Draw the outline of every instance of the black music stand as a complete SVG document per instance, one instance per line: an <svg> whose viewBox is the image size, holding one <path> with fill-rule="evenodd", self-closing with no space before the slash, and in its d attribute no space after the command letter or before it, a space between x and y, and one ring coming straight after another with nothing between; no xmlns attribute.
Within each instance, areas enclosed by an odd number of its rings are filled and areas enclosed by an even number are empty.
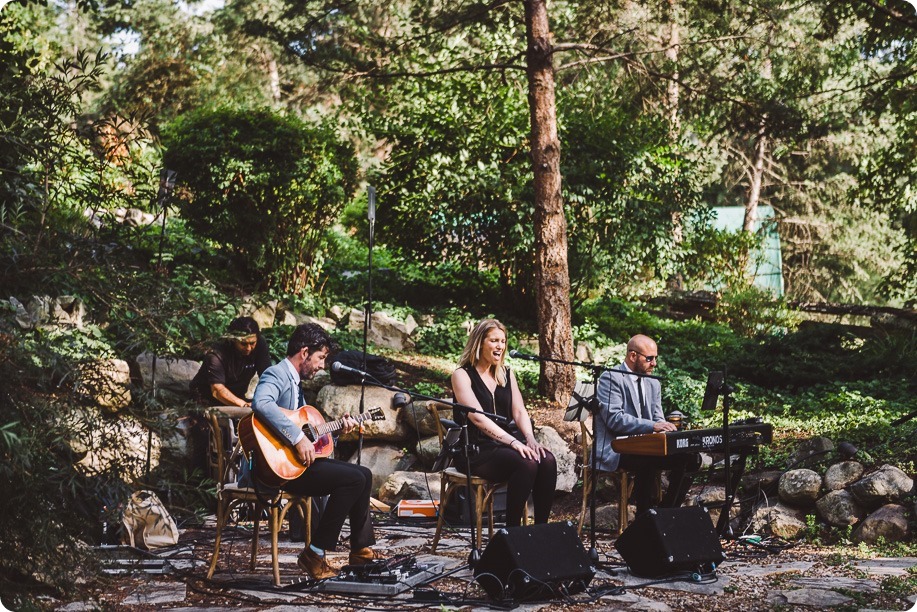
<svg viewBox="0 0 917 612"><path fill-rule="evenodd" d="M744 451L740 453L738 469L736 471L736 478L732 477L729 412L731 407L731 395L735 389L726 382L726 370L724 366L723 371L712 371L708 373L708 378L701 410L715 411L718 396L723 395L723 422L722 426L723 436L724 465L725 498L716 526L716 530L720 537L731 537L729 524L731 508L734 502L735 492L745 468L748 453Z"/></svg>

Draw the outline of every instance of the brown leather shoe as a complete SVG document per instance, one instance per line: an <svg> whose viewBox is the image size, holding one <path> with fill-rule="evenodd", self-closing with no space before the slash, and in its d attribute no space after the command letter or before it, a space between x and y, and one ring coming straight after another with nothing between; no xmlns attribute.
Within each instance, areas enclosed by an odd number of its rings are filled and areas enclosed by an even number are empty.
<svg viewBox="0 0 917 612"><path fill-rule="evenodd" d="M298 566L314 580L321 580L337 576L339 572L328 564L325 557L317 555L314 551L307 547L299 554L297 562Z"/></svg>
<svg viewBox="0 0 917 612"><path fill-rule="evenodd" d="M349 556L349 565L364 565L383 558L381 555L370 547L365 547L357 550L352 550Z"/></svg>

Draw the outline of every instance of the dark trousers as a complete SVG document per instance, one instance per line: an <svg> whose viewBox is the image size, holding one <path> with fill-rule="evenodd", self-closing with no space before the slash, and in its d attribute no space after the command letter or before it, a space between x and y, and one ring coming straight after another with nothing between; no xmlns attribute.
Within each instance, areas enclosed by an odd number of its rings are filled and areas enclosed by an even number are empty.
<svg viewBox="0 0 917 612"><path fill-rule="evenodd" d="M471 473L491 481L507 483L506 526L520 526L526 502L531 494L534 504L534 523L547 523L556 487L557 469L555 457L550 452L538 462L522 457L518 451L507 446L499 446L483 450L471 459Z"/></svg>
<svg viewBox="0 0 917 612"><path fill-rule="evenodd" d="M291 493L308 496L329 496L312 540L312 545L325 550L335 550L345 519L350 518L350 533L351 551L373 545L375 541L369 507L372 484L372 473L368 468L330 458L317 459L298 479L287 482L283 489Z"/></svg>
<svg viewBox="0 0 917 612"><path fill-rule="evenodd" d="M669 487L659 505L661 507L680 507L684 501L692 482L692 476L700 467L700 457L696 454L680 454L665 456L648 456L621 454L619 468L634 473L634 494L637 516L652 507L654 493L656 472L662 470L671 470L669 477Z"/></svg>

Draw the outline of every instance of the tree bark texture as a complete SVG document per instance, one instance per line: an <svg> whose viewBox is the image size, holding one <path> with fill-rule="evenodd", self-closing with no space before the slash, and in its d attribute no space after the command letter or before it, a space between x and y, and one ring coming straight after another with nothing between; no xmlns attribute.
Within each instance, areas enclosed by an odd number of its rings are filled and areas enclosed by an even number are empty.
<svg viewBox="0 0 917 612"><path fill-rule="evenodd" d="M743 226L743 231L751 233L755 231L758 215L758 211L768 147L768 139L766 131L766 117L762 121L757 137L750 175L750 182L748 196L745 206L745 212Z"/></svg>
<svg viewBox="0 0 917 612"><path fill-rule="evenodd" d="M557 128L552 42L545 0L525 0L527 47L526 57L530 112L532 157L534 176L536 284L536 304L540 354L544 357L572 361L573 354L566 222L561 191L560 150ZM550 400L565 405L571 394L575 379L572 367L542 361L539 391Z"/></svg>

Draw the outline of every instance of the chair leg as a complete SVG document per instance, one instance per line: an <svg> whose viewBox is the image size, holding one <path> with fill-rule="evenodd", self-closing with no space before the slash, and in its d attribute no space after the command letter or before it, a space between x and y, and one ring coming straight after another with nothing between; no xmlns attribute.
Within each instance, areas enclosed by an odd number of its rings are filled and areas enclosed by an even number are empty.
<svg viewBox="0 0 917 612"><path fill-rule="evenodd" d="M630 494L630 479L629 475L626 471L620 470L619 493L619 523L617 533L619 537L627 527L628 519L628 502Z"/></svg>
<svg viewBox="0 0 917 612"><path fill-rule="evenodd" d="M480 510L481 518L483 518L484 509L487 508L488 518L488 527L489 539L493 538L494 526L494 518L493 501L495 489L494 487L489 487L486 491L482 488L481 492L483 493L484 499L480 505ZM481 530L479 530L479 542L481 537Z"/></svg>
<svg viewBox="0 0 917 612"><path fill-rule="evenodd" d="M482 546L482 538L483 512L485 505L485 495L483 486L478 485L474 487L475 502L476 524L473 528L476 528L478 546ZM491 523L490 534L492 537L492 511L490 514Z"/></svg>
<svg viewBox="0 0 917 612"><path fill-rule="evenodd" d="M436 552L436 550L441 534L446 508L455 487L450 486L447 482L443 482L441 486L441 496L437 521L436 531L431 546L431 554Z"/></svg>
<svg viewBox="0 0 917 612"><path fill-rule="evenodd" d="M207 575L207 580L213 577L217 563L221 544L222 532L227 521L230 510L230 505L229 501L222 498L218 500L217 511L217 516L216 533L211 561Z"/></svg>
<svg viewBox="0 0 917 612"><path fill-rule="evenodd" d="M260 521L262 513L264 509L260 503L254 503L254 509L255 515L254 519L252 539L252 545L250 563L250 570L254 571L256 567L257 554L258 550L260 530Z"/></svg>
<svg viewBox="0 0 917 612"><path fill-rule="evenodd" d="M584 466L583 471L583 492L580 515L577 530L578 535L582 534L587 508L587 504L591 493L590 488L592 485L592 474L588 466Z"/></svg>
<svg viewBox="0 0 917 612"><path fill-rule="evenodd" d="M311 528L312 508L311 497L301 499L301 507L303 511L304 534L304 542L305 547L309 547L311 543Z"/></svg>
<svg viewBox="0 0 917 612"><path fill-rule="evenodd" d="M278 546L279 532L281 525L281 509L276 506L270 508L269 517L269 523L271 539L271 551L274 585L280 587L280 578L278 552Z"/></svg>

